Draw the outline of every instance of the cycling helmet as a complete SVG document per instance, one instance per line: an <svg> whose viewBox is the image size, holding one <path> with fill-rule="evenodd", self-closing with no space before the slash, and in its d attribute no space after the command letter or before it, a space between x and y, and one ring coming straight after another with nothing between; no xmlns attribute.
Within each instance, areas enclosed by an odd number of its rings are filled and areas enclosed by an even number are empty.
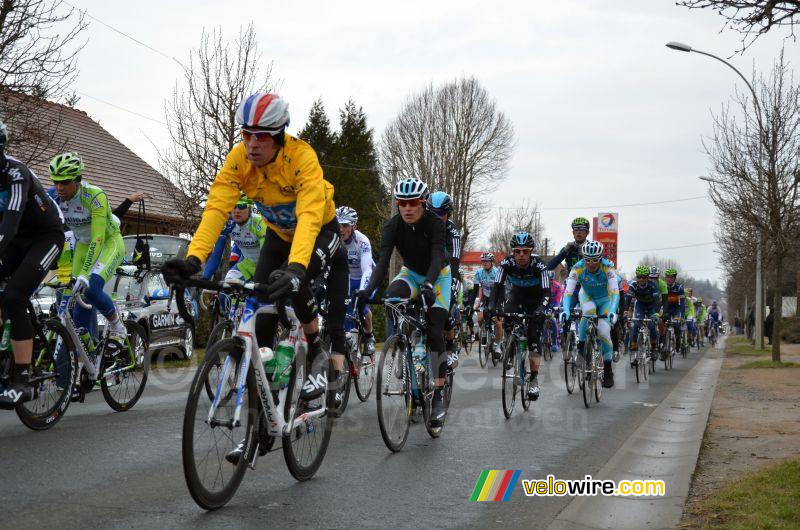
<svg viewBox="0 0 800 530"><path fill-rule="evenodd" d="M446 192L438 191L430 195L427 200L427 208L438 215L450 214L453 209L453 203L451 197Z"/></svg>
<svg viewBox="0 0 800 530"><path fill-rule="evenodd" d="M514 234L511 238L510 244L511 248L527 248L534 249L535 245L534 241L532 237L528 232L524 231L519 231Z"/></svg>
<svg viewBox="0 0 800 530"><path fill-rule="evenodd" d="M664 273L666 277L667 276L677 276L677 271L675 268L669 267L671 268L667 268Z"/></svg>
<svg viewBox="0 0 800 530"><path fill-rule="evenodd" d="M699 297L697 299L697 303L701 304L703 303L703 299Z"/></svg>
<svg viewBox="0 0 800 530"><path fill-rule="evenodd" d="M494 255L490 252L486 252L481 255L481 261L487 261L494 262Z"/></svg>
<svg viewBox="0 0 800 530"><path fill-rule="evenodd" d="M713 305L717 305L718 301L717 303L717 300L712 300L711 304Z"/></svg>
<svg viewBox="0 0 800 530"><path fill-rule="evenodd" d="M637 277L646 276L650 275L649 274L650 269L646 266L645 265L641 265L636 268L635 273Z"/></svg>
<svg viewBox="0 0 800 530"><path fill-rule="evenodd" d="M6 126L4 122L0 121L0 157L4 154L5 149L8 139L8 135Z"/></svg>
<svg viewBox="0 0 800 530"><path fill-rule="evenodd" d="M55 156L51 161L49 167L51 179L55 182L69 181L77 179L81 177L84 169L83 161L77 152L68 152Z"/></svg>
<svg viewBox="0 0 800 530"><path fill-rule="evenodd" d="M337 208L336 213L337 219L340 225L356 225L358 221L358 215L356 210L348 206L341 206Z"/></svg>
<svg viewBox="0 0 800 530"><path fill-rule="evenodd" d="M280 135L284 132L290 121L287 102L277 94L267 93L255 93L243 99L236 112L236 121L243 129L264 131L272 135Z"/></svg>
<svg viewBox="0 0 800 530"><path fill-rule="evenodd" d="M584 230L589 231L590 227L590 223L586 218L582 217L577 217L572 220L571 226L572 230Z"/></svg>
<svg viewBox="0 0 800 530"><path fill-rule="evenodd" d="M242 193L235 206L238 207L244 206L249 207L253 206L253 201L247 197L244 193Z"/></svg>
<svg viewBox="0 0 800 530"><path fill-rule="evenodd" d="M602 257L603 249L603 244L598 241L588 240L582 245L581 251L582 250L583 257L589 259L596 259Z"/></svg>
<svg viewBox="0 0 800 530"><path fill-rule="evenodd" d="M397 200L403 200L418 199L425 200L428 196L428 185L418 178L411 177L409 178L405 178L396 183L394 190L394 198Z"/></svg>
<svg viewBox="0 0 800 530"><path fill-rule="evenodd" d="M660 269L656 266L651 266L649 270L649 274L650 278L659 278L660 274Z"/></svg>

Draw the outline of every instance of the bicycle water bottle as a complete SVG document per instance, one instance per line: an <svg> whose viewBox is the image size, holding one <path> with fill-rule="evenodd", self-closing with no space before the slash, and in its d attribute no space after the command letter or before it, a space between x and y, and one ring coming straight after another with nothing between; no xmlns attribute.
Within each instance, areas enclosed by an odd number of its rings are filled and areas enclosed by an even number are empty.
<svg viewBox="0 0 800 530"><path fill-rule="evenodd" d="M525 335L521 335L519 339L519 347L520 353L527 353L528 349L528 345L527 338Z"/></svg>
<svg viewBox="0 0 800 530"><path fill-rule="evenodd" d="M291 365L294 357L295 347L295 342L293 337L288 337L280 342L277 346L275 352L275 374L273 380L282 388L288 385L290 378Z"/></svg>
<svg viewBox="0 0 800 530"><path fill-rule="evenodd" d="M0 352L11 352L12 348L10 340L10 320L7 319L4 323L2 327L2 338L0 341Z"/></svg>
<svg viewBox="0 0 800 530"><path fill-rule="evenodd" d="M415 372L422 374L426 371L426 360L427 356L424 337L419 336L414 346L413 355L412 353L414 368Z"/></svg>
<svg viewBox="0 0 800 530"><path fill-rule="evenodd" d="M95 345L92 336L86 328L78 328L76 331L85 349L87 354L94 363L96 357L95 350Z"/></svg>
<svg viewBox="0 0 800 530"><path fill-rule="evenodd" d="M274 353L272 348L266 346L259 348L259 353L261 362L267 375L268 380L273 380L275 372L276 365L276 361Z"/></svg>

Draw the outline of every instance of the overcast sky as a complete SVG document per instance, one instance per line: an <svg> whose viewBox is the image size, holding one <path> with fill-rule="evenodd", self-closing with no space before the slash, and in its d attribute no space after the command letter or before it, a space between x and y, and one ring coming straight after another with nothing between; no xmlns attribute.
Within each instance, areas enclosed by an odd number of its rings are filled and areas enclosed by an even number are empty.
<svg viewBox="0 0 800 530"><path fill-rule="evenodd" d="M675 6L673 0L563 0L556 2L507 1L490 5L478 1L396 2L307 1L292 5L283 2L139 1L134 4L91 0L75 0L73 4L113 27L184 63L204 28L219 25L230 37L253 18L265 62L274 61L274 74L282 80L281 94L290 102L293 133L303 127L312 101L321 95L334 122L337 109L350 97L363 106L378 139L387 123L395 116L406 97L431 82L437 83L463 76L477 76L514 124L517 142L509 175L492 196L497 206L516 206L524 197L540 203L547 236L562 246L571 236L568 222L577 215L591 217L603 206L679 199L706 195L705 183L696 178L707 173L708 161L699 140L710 132L711 110L718 111L737 87L746 89L731 70L704 56L669 51L663 44L674 39L727 58L738 49L740 37L734 30L721 31L723 19L709 11L691 11ZM164 106L182 72L180 65L92 20L87 45L81 54L76 89L83 98L77 105L154 167L158 164L152 143L163 146L167 138L164 125L118 109L99 100L163 121ZM639 250L713 242L714 208L707 198L655 206L602 209L620 212L620 269L630 272L644 253L655 253L676 259L694 277L722 280L714 245L650 252ZM747 74L754 67L768 71L785 40L776 33L758 40L746 53L731 60ZM800 59L800 43L785 41L787 58L796 66Z"/></svg>

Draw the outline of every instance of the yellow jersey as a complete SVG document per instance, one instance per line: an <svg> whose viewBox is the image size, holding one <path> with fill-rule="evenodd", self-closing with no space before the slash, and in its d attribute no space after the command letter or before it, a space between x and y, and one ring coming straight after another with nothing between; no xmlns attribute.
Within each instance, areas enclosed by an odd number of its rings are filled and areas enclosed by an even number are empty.
<svg viewBox="0 0 800 530"><path fill-rule="evenodd" d="M269 227L284 241L292 242L288 262L308 266L320 228L335 217L334 186L325 180L315 152L306 142L286 134L285 144L279 151L274 161L262 167L255 166L247 159L244 143L240 142L232 149L210 188L206 205L202 218L187 252L187 256L194 256L202 262L208 257L242 191L252 200Z"/></svg>

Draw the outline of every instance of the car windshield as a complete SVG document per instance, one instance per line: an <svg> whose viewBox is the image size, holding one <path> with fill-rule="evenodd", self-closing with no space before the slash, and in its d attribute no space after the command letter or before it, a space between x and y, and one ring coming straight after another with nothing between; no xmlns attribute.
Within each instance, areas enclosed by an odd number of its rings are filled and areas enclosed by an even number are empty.
<svg viewBox="0 0 800 530"><path fill-rule="evenodd" d="M151 267L160 267L166 260L176 257L184 257L189 241L181 237L164 235L149 235L147 240L150 248ZM129 260L133 254L136 241L136 236L131 235L123 238L125 245L125 257Z"/></svg>
<svg viewBox="0 0 800 530"><path fill-rule="evenodd" d="M117 285L116 294L116 299L124 301L135 301L140 299L141 293L141 282L137 281L136 278L129 276L121 276ZM107 294L111 295L114 290L114 281L110 281L105 284L104 290Z"/></svg>

